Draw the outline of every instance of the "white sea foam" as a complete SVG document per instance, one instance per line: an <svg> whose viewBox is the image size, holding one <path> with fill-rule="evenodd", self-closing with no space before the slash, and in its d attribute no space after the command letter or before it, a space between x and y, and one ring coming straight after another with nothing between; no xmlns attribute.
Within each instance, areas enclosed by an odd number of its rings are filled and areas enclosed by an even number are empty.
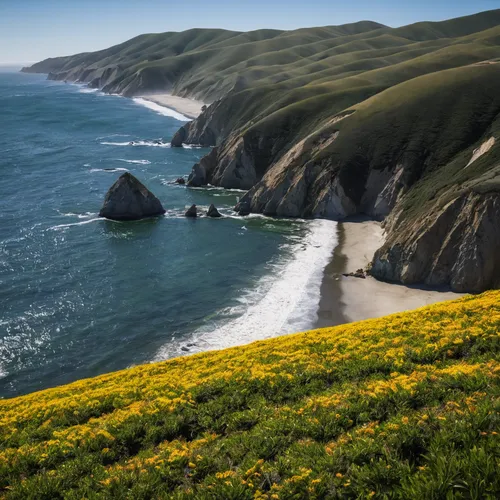
<svg viewBox="0 0 500 500"><path fill-rule="evenodd" d="M99 91L99 89L86 87L81 87L79 90L80 93L88 93L86 94L94 93L98 93Z"/></svg>
<svg viewBox="0 0 500 500"><path fill-rule="evenodd" d="M161 115L166 116L172 117L180 121L190 121L191 119L180 113L172 109L160 105L151 101L141 98L133 98L133 101L138 104L154 111Z"/></svg>
<svg viewBox="0 0 500 500"><path fill-rule="evenodd" d="M103 219L99 218L94 218L92 219L86 220L79 222L66 224L62 224L54 226L49 227L47 230L59 230L64 229L69 227L83 225L101 220Z"/></svg>
<svg viewBox="0 0 500 500"><path fill-rule="evenodd" d="M119 146L124 146L133 145L129 142L116 142L104 141L99 143L102 145L106 145Z"/></svg>
<svg viewBox="0 0 500 500"><path fill-rule="evenodd" d="M148 165L152 163L150 161L141 159L142 160L135 160L121 159L117 159L117 161L120 161L132 164L135 164Z"/></svg>
<svg viewBox="0 0 500 500"><path fill-rule="evenodd" d="M228 194L235 193L246 193L247 191L248 190L233 188L226 188L218 186L214 186L210 184L205 185L207 186L196 187L192 187L190 188L194 190L209 191L220 191ZM250 214L253 215L265 217L260 214Z"/></svg>
<svg viewBox="0 0 500 500"><path fill-rule="evenodd" d="M320 297L320 290L324 269L329 262L333 251L337 243L335 222L323 220L309 221L308 235L303 239L292 244L293 256L288 262L278 261L271 265L269 272L259 280L252 289L242 294L238 306L219 312L229 318L224 324L217 323L198 331L181 341L173 340L161 348L153 360L158 361L183 354L198 352L245 344L253 341L312 328L317 318L317 313Z"/></svg>
<svg viewBox="0 0 500 500"><path fill-rule="evenodd" d="M68 213L63 213L59 212L60 214L61 215L67 217L78 217L79 219L83 219L91 217L95 218L94 217L98 214L93 212L77 213L70 212Z"/></svg>
<svg viewBox="0 0 500 500"><path fill-rule="evenodd" d="M97 138L96 140L102 140L114 137L130 137L130 135L128 134L110 134L108 135L102 136Z"/></svg>
<svg viewBox="0 0 500 500"><path fill-rule="evenodd" d="M136 147L140 146L147 147L157 147L170 148L170 143L166 143L153 141L146 141L142 140L140 141L116 142L108 141L104 141L100 142L101 145L120 146L129 146Z"/></svg>

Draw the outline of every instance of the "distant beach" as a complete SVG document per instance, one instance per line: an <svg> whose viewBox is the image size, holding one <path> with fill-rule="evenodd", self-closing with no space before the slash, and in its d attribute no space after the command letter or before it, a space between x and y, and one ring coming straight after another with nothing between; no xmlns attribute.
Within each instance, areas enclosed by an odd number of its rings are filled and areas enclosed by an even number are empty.
<svg viewBox="0 0 500 500"><path fill-rule="evenodd" d="M316 328L331 326L383 316L394 313L413 309L434 303L458 298L464 295L447 291L430 290L423 287L412 287L379 281L369 276L365 279L343 276L343 273L353 272L360 268L365 268L371 260L375 251L384 243L384 231L379 222L360 219L338 223L338 244L334 251L331 262L325 269L321 290L321 296Z"/></svg>
<svg viewBox="0 0 500 500"><path fill-rule="evenodd" d="M166 93L159 93L157 94L151 94L136 96L138 98L143 99L173 110L190 119L193 119L199 116L205 103L197 100L176 96Z"/></svg>

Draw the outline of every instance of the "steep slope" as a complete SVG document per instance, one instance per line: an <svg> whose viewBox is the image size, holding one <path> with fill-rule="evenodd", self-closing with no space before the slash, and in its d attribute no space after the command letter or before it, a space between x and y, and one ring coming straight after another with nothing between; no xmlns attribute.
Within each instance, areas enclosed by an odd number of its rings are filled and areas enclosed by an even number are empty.
<svg viewBox="0 0 500 500"><path fill-rule="evenodd" d="M232 498L244 499L337 498L496 498L500 488L498 471L500 372L499 345L500 317L500 292L491 292L384 318L276 338L218 352L212 352L141 366L0 402L0 496L7 499L50 498Z"/></svg>
<svg viewBox="0 0 500 500"><path fill-rule="evenodd" d="M259 212L276 216L341 218L360 213L386 220L387 240L374 259L372 274L383 279L437 286L446 285L457 291L479 291L500 285L499 269L494 263L500 228L497 209L499 128L500 32L500 9L438 23L425 22L394 29L367 21L350 25L303 29L292 31L264 30L246 33L217 30L190 30L186 32L144 35L104 51L44 61L26 70L51 72L50 78L84 81L108 91L132 95L143 91L168 90L175 94L196 97L212 103L197 119L183 126L172 139L172 147L187 143L215 147L194 167L188 183L191 187L209 184L248 190L236 208L240 213ZM469 165L476 149L486 151ZM475 229L464 234L464 227Z"/></svg>

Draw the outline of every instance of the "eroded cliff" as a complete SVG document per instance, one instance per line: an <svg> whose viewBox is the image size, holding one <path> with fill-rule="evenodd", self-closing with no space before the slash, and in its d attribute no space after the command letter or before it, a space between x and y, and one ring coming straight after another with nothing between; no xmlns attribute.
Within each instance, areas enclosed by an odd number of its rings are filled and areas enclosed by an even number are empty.
<svg viewBox="0 0 500 500"><path fill-rule="evenodd" d="M87 83L104 91L129 96L158 90L211 103L195 121L185 124L170 141L173 147L186 143L214 147L194 168L187 183L192 186L211 184L248 190L235 208L241 213L257 212L275 216L341 218L359 213L386 220L387 242L374 259L374 274L383 279L449 285L458 290L474 290L496 285L497 269L489 264L446 264L474 257L486 263L494 259L492 239L467 235L467 252L457 243L459 231L449 222L461 217L460 230L473 225L481 235L498 232L494 198L500 187L498 176L500 125L500 9L436 23L424 22L394 29L368 21L340 26L329 26L288 31L262 30L245 33L214 29L195 29L182 32L143 35L105 50L42 61L24 71L49 73L49 78ZM425 243L443 237L442 246ZM473 272L482 275L475 282Z"/></svg>
<svg viewBox="0 0 500 500"><path fill-rule="evenodd" d="M500 64L480 64L423 76L390 88L319 123L314 130L302 139L297 127L283 127L286 117L280 116L271 121L281 125L275 128L268 126L267 120L232 134L219 133L216 147L194 167L188 183L194 186L210 184L231 188L248 189L235 209L243 214L253 212L286 217L321 217L339 220L355 214L365 214L380 220L386 218L387 243L374 256L372 274L378 278L410 284L422 283L434 286L449 286L456 291L479 291L500 285L500 268L495 264L497 250L500 246L500 219L497 190L500 186L500 149L495 138L500 136ZM216 106L187 126L186 139L197 143L217 112Z"/></svg>
<svg viewBox="0 0 500 500"><path fill-rule="evenodd" d="M432 286L449 285L454 292L476 292L500 287L500 260L498 256L500 249L500 193L482 193L469 192L459 196L442 207L438 204L419 218L408 229L399 231L397 218L388 229L388 239L382 248L377 251L374 257L371 272L377 278L409 284L421 283Z"/></svg>

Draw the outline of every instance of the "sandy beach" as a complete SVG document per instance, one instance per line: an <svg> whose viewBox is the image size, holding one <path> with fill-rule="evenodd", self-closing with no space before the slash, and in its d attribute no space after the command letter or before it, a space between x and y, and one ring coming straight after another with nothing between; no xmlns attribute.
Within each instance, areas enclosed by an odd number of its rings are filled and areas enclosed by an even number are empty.
<svg viewBox="0 0 500 500"><path fill-rule="evenodd" d="M464 295L447 291L439 291L382 282L370 277L365 278L345 277L342 273L355 271L368 265L375 251L384 243L384 232L380 223L373 221L359 220L339 223L338 228L339 245L335 248L331 263L326 267L321 289L321 296L316 327L325 327L382 316L416 308L433 303L457 298Z"/></svg>
<svg viewBox="0 0 500 500"><path fill-rule="evenodd" d="M189 118L193 119L199 116L205 103L192 99L176 96L166 93L160 93L156 94L151 94L136 96L137 97L153 102L161 106L169 108Z"/></svg>

